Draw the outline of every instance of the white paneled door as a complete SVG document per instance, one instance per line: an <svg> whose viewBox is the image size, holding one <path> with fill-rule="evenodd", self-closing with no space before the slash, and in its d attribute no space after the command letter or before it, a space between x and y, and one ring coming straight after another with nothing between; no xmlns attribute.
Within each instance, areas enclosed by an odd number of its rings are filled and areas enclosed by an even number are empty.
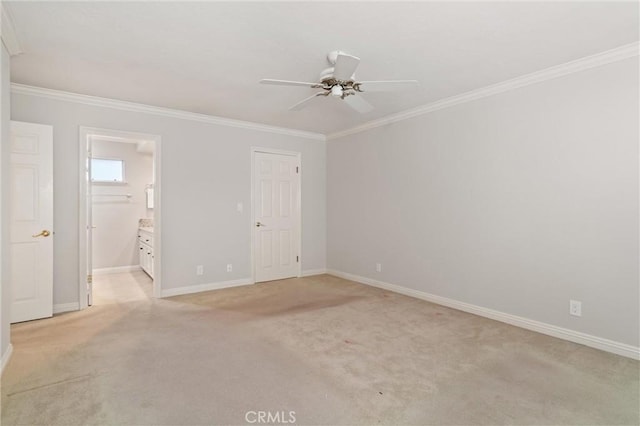
<svg viewBox="0 0 640 426"><path fill-rule="evenodd" d="M9 212L10 234L10 280L12 289L11 322L19 322L52 316L53 300L53 127L45 125L11 121L10 142L10 205Z"/></svg>
<svg viewBox="0 0 640 426"><path fill-rule="evenodd" d="M263 152L254 152L254 183L254 250L255 282L261 282L298 276L299 272L300 252L299 245L300 233L300 166L298 156Z"/></svg>

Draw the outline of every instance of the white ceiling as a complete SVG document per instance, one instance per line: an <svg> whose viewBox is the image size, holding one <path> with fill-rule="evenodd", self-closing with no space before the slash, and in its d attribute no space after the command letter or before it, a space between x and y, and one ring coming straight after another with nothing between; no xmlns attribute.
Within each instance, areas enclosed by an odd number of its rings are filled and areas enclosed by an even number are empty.
<svg viewBox="0 0 640 426"><path fill-rule="evenodd" d="M289 2L5 2L12 17L24 54L12 58L11 77L13 82L322 133L341 131L374 119L636 41L639 37L638 2L417 2L412 3L364 2ZM334 99L324 98L302 111L290 112L287 108L315 91L304 87L276 87L257 84L263 78L316 81L320 71L328 66L325 53L339 49L362 58L357 74L359 80L414 79L421 81L418 90L392 93L369 93L365 98L377 108L363 116Z"/></svg>

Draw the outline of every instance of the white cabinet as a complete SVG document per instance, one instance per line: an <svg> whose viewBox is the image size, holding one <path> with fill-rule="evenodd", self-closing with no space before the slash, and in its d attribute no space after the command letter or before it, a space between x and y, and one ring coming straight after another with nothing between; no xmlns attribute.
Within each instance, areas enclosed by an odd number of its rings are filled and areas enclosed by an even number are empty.
<svg viewBox="0 0 640 426"><path fill-rule="evenodd" d="M150 232L139 228L138 233L139 259L139 263L142 269L153 279L154 260L153 247L153 234Z"/></svg>

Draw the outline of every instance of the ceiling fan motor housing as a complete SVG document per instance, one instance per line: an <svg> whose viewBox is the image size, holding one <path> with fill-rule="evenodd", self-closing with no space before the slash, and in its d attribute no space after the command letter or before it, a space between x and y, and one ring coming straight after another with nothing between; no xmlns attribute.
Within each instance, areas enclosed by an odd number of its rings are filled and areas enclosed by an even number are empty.
<svg viewBox="0 0 640 426"><path fill-rule="evenodd" d="M334 67L330 67L321 71L319 78L320 81L323 81L327 79L333 78L334 71Z"/></svg>
<svg viewBox="0 0 640 426"><path fill-rule="evenodd" d="M334 71L335 69L334 67L330 67L321 71L319 78L320 81L324 81L329 79L333 79L334 75ZM351 81L355 80L355 72L350 78Z"/></svg>

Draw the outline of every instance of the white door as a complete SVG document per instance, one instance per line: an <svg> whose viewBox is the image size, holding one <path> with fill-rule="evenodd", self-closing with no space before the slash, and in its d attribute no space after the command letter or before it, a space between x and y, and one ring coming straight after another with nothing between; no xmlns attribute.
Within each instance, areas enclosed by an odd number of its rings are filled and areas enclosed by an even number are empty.
<svg viewBox="0 0 640 426"><path fill-rule="evenodd" d="M53 302L53 133L52 126L11 121L10 140L10 206L9 210L10 242L10 280L12 289L11 323L19 322L52 316Z"/></svg>
<svg viewBox="0 0 640 426"><path fill-rule="evenodd" d="M299 245L300 209L299 190L300 186L299 161L298 156L259 152L254 152L254 159L254 236L255 281L260 282L299 276Z"/></svg>

